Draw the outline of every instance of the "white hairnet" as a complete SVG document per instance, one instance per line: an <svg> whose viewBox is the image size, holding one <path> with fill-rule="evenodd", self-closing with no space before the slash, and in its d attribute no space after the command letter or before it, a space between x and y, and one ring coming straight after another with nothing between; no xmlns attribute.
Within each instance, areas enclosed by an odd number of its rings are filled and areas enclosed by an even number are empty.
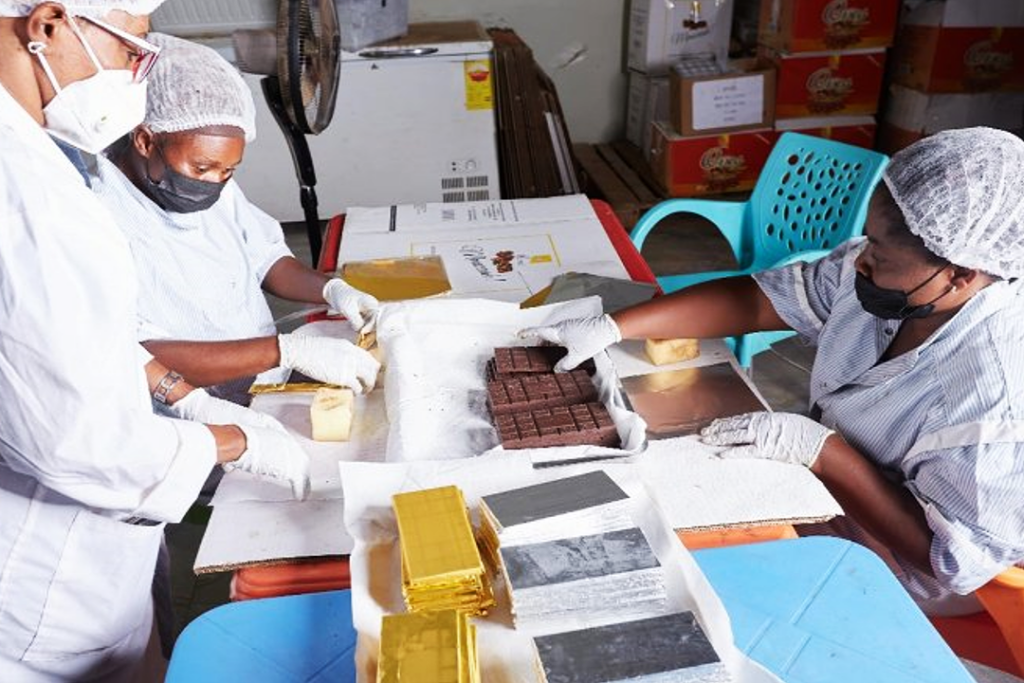
<svg viewBox="0 0 1024 683"><path fill-rule="evenodd" d="M211 48L165 34L151 33L146 38L163 49L148 78L147 112L144 122L155 132L175 132L198 129L208 126L234 126L243 129L247 142L256 138L255 108L251 92L236 68Z"/></svg>
<svg viewBox="0 0 1024 683"><path fill-rule="evenodd" d="M102 18L111 11L120 10L137 16L150 14L161 5L164 0L70 0L66 2L56 0L73 14ZM0 0L0 17L16 17L28 15L36 5L40 4L44 0Z"/></svg>
<svg viewBox="0 0 1024 683"><path fill-rule="evenodd" d="M911 232L919 236L930 251L954 264L1007 278L1024 276L1024 141L1009 132L983 127L975 127L941 132L917 142L896 154L887 167L883 177Z"/></svg>

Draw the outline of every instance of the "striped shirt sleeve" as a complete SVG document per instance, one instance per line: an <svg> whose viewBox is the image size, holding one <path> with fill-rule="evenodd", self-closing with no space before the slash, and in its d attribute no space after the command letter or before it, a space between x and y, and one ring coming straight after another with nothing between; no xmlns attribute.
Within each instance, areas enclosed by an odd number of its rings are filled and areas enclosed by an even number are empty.
<svg viewBox="0 0 1024 683"><path fill-rule="evenodd" d="M234 181L229 181L235 223L242 229L250 261L259 281L263 281L272 266L283 257L292 256L292 252L287 246L280 223L248 201L241 189Z"/></svg>
<svg viewBox="0 0 1024 683"><path fill-rule="evenodd" d="M832 310L835 302L845 287L853 287L853 263L865 244L862 237L840 245L824 258L812 263L797 262L785 266L754 274L755 281L770 300L781 318L811 344L816 344L820 333Z"/></svg>

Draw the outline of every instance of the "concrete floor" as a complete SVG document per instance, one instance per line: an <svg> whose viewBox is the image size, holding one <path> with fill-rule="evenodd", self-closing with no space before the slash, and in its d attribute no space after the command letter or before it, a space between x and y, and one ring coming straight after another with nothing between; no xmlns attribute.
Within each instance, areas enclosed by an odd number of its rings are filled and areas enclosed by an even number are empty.
<svg viewBox="0 0 1024 683"><path fill-rule="evenodd" d="M668 219L648 238L643 254L657 275L734 268L735 263L727 243L709 223L697 217L686 216ZM178 631L190 621L207 610L227 602L230 573L212 574L196 577L191 569L208 516L203 510L194 510L182 524L169 526L167 536L172 555L172 592ZM753 380L774 410L807 413L809 373L814 360L814 349L804 346L794 337L756 357L753 366ZM301 224L285 225L286 240L298 259L309 264L309 250L304 228ZM980 683L1024 683L1021 679L972 663L964 662ZM275 318L297 310L303 306L269 297ZM287 328L294 328L299 323L290 323Z"/></svg>

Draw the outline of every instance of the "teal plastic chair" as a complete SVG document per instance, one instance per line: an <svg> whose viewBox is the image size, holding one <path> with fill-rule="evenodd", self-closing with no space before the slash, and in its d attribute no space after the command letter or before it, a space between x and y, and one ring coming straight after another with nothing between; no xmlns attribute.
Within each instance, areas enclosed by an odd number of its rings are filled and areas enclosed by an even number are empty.
<svg viewBox="0 0 1024 683"><path fill-rule="evenodd" d="M824 256L835 246L862 233L870 197L889 159L886 155L822 138L787 132L778 139L749 200L745 202L716 201L695 199L670 199L652 207L636 224L629 237L639 252L648 236L664 218L676 213L693 213L709 219L726 238L740 267L736 270L673 275L656 278L665 294L709 280L739 275L745 275L798 261L814 261ZM750 368L753 356L794 333L786 331L749 334L727 340L743 367Z"/></svg>

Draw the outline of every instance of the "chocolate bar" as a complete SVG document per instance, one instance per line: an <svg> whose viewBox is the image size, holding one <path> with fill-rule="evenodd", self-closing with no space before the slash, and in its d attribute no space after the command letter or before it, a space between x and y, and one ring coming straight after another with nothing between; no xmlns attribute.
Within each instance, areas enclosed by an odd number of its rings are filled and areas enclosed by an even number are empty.
<svg viewBox="0 0 1024 683"><path fill-rule="evenodd" d="M554 367L568 352L561 346L536 346L534 347L501 347L495 348L495 357L487 363L487 379L491 380L505 376L526 374L549 373L554 372ZM593 360L587 360L578 367L592 375L595 370Z"/></svg>
<svg viewBox="0 0 1024 683"><path fill-rule="evenodd" d="M596 401L598 397L597 390L586 371L578 369L567 373L524 374L498 377L487 384L489 406L493 415L565 406Z"/></svg>
<svg viewBox="0 0 1024 683"><path fill-rule="evenodd" d="M495 423L503 447L507 449L539 448L556 446L591 445L618 447L620 442L616 428L606 408L600 403L593 402L584 404L494 415Z"/></svg>

